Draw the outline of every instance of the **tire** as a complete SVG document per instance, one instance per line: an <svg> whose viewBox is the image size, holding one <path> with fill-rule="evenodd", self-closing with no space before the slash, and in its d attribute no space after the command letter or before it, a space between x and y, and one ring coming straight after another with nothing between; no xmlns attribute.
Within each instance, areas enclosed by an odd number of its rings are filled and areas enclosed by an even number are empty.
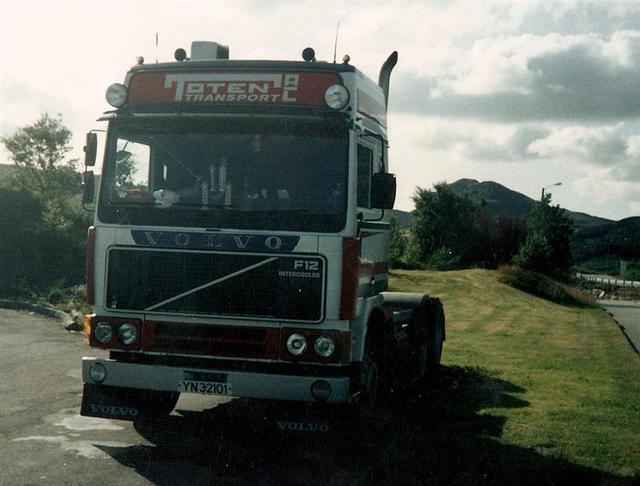
<svg viewBox="0 0 640 486"><path fill-rule="evenodd" d="M430 321L428 328L428 357L427 362L428 374L432 375L436 374L439 368L442 356L445 326L445 321L443 308L439 299L433 299L431 311L429 315Z"/></svg>
<svg viewBox="0 0 640 486"><path fill-rule="evenodd" d="M420 317L422 321L419 326L420 331L416 337L419 341L416 352L417 360L417 375L419 380L426 381L435 376L438 372L442 354L444 335L444 314L439 299L432 299L431 304L427 306L426 311Z"/></svg>
<svg viewBox="0 0 640 486"><path fill-rule="evenodd" d="M366 338L365 349L360 371L360 380L361 390L358 408L365 413L378 413L384 408L384 404L387 402L389 390L387 384L386 373L383 351L383 336L380 334L381 328L371 329Z"/></svg>
<svg viewBox="0 0 640 486"><path fill-rule="evenodd" d="M429 359L431 352L429 342L429 336L425 328L420 334L418 338L419 342L417 349L417 375L419 379L424 379L428 375L429 367Z"/></svg>
<svg viewBox="0 0 640 486"><path fill-rule="evenodd" d="M366 349L361 368L361 387L360 406L365 410L370 411L374 411L378 409L380 403L379 394L381 387L380 365L374 354Z"/></svg>

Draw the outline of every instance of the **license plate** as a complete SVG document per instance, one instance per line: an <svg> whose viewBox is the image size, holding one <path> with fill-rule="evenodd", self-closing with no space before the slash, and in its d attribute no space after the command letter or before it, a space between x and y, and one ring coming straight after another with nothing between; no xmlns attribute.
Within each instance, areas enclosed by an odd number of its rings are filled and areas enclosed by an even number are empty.
<svg viewBox="0 0 640 486"><path fill-rule="evenodd" d="M222 383L203 381L182 380L178 386L178 391L181 392L209 395L232 395L231 383Z"/></svg>

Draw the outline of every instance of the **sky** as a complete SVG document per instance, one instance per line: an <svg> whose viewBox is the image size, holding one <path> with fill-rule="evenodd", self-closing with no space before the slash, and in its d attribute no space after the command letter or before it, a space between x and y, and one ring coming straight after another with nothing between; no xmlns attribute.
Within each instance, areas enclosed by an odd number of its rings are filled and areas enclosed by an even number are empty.
<svg viewBox="0 0 640 486"><path fill-rule="evenodd" d="M32 123L44 112L61 115L62 121L74 134L71 157L81 158L85 132L105 126L95 120L109 108L103 96L111 83L121 82L138 55L148 62L171 61L176 47L188 49L192 40L211 40L230 46L231 59L271 59L300 60L303 48L313 46L319 60L332 61L337 26L340 22L337 50L338 60L347 53L354 65L376 80L382 62L396 49L400 59L392 75L389 102L390 165L398 180L397 209L412 210L415 187L428 188L439 181L453 182L460 178L492 180L538 200L542 188L561 182L547 191L553 194L553 203L569 209L616 220L640 214L640 2L551 2L546 0L521 2L321 1L162 1L158 0L94 1L0 1L0 136L9 136L18 128ZM11 163L5 148L0 146L0 163Z"/></svg>

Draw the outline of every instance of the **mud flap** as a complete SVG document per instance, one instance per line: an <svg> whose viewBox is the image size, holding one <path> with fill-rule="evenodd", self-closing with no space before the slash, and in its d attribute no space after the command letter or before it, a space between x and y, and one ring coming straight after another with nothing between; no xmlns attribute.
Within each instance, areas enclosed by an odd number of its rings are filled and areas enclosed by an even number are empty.
<svg viewBox="0 0 640 486"><path fill-rule="evenodd" d="M124 388L86 384L84 385L81 409L80 415L85 416L133 421L141 414L137 403L135 390Z"/></svg>

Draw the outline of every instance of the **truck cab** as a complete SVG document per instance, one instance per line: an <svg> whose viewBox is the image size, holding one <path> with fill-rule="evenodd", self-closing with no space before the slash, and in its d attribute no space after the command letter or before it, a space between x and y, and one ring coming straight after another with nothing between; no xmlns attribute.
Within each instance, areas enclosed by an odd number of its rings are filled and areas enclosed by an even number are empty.
<svg viewBox="0 0 640 486"><path fill-rule="evenodd" d="M109 359L83 358L83 415L127 419L150 413L170 413L181 392L306 402L347 403L360 399L374 405L382 383L409 368L421 377L438 363L444 338L444 316L440 302L424 295L387 293L389 224L395 193L395 178L388 169L386 116L390 73L397 59L395 52L384 65L377 85L349 63L317 62L312 50L305 50L302 61L258 61L228 60L228 49L214 43L194 43L190 60L181 49L172 63L138 64L128 72L123 83L110 86L106 98L115 108L100 119L108 123L93 226L88 230L87 297L95 312L85 317L85 332L89 346L109 350ZM95 133L87 136L87 168L95 164ZM88 186L84 201L91 204L93 193ZM85 180L95 179L87 169Z"/></svg>

